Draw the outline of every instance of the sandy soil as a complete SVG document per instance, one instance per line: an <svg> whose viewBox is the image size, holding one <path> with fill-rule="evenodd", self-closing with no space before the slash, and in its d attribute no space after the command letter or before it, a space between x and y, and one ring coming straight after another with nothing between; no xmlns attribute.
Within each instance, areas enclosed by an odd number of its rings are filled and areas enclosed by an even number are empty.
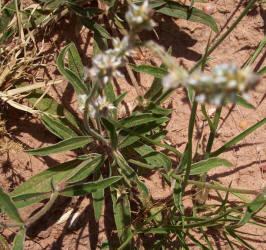
<svg viewBox="0 0 266 250"><path fill-rule="evenodd" d="M99 223L95 222L93 214L92 202L90 198L68 199L60 198L52 208L49 213L29 229L24 249L100 249L107 238L109 242L117 242L117 237L114 231L114 222L112 218L110 198L107 194L105 209ZM232 187L260 190L265 185L264 174L260 167L266 164L266 127L263 126L231 150L221 156L234 163L232 167L219 167L209 173L210 179L218 181L227 186L232 182ZM158 42L166 48L172 47L173 55L178 63L189 69L202 55L210 33L210 29L203 25L182 20L173 20L169 18L161 18L160 23L160 29L156 29L159 37ZM212 55L212 59L207 69L211 69L212 65L219 62L229 62L233 61L240 66L247 60L264 36L266 12L261 8L254 8L242 21L224 42ZM8 150L0 156L1 165L0 176L1 186L7 191L11 191L20 184L36 174L56 164L74 158L76 153L72 152L45 157L34 157L16 149ZM266 116L266 86L264 77L256 91L252 92L250 101L257 109L250 110L237 106L228 106L223 109L220 129L220 133L215 141L214 148L217 148L234 136ZM45 128L37 118L7 106L3 110L3 117L6 121L6 128L10 137L4 139L8 143L16 142L25 149L36 148L58 142L58 139L49 132ZM54 65L57 53L65 44L68 38L74 40L82 56L84 65L89 66L92 52L91 47L92 40L91 33L84 32L77 38L66 21L62 30L57 30L50 40L46 40L49 66L46 74L38 73L46 78L57 79L62 78ZM179 89L166 101L165 106L170 106L174 110L167 128L168 132L167 141L182 151L187 140L187 127L190 111L190 106L187 100L184 90ZM213 15L219 27L219 32L224 32L239 15L247 1L219 0L211 2ZM63 83L52 88L49 93L75 113L77 109L76 99L70 86L64 79ZM154 199L158 201L167 197L171 193L171 189L163 184L159 173L155 172L145 181L150 190ZM129 91L126 101L128 107L121 107L125 110L131 110L136 102L136 90L122 78L116 87L118 93ZM261 237L245 237L257 249L265 249L265 241L266 229L251 227L245 227L245 231L260 235ZM76 212L81 213L75 227L69 228L69 223L55 224L58 219L72 208L72 215ZM144 58L134 57L136 64L147 63L160 64L160 60L144 48ZM215 249L229 249L217 231L212 233L212 242ZM153 80L147 75L140 75L140 89L147 90ZM252 66L255 71L265 66L265 49ZM195 134L195 142L197 142L201 129L204 125L203 117L199 112ZM42 204L37 204L32 207L23 209L23 215L34 214ZM2 232L10 243L14 237L14 229L7 229ZM136 245L146 243L148 239L136 240ZM203 140L207 140L208 130L204 129ZM207 4L197 3L198 8L204 8ZM150 34L149 38L156 39L154 35ZM149 249L146 247L140 247L137 249ZM246 249L238 244L239 249ZM198 249L192 245L190 249ZM214 39L217 35L211 34ZM61 38L63 33L65 39ZM174 162L174 166L178 163Z"/></svg>

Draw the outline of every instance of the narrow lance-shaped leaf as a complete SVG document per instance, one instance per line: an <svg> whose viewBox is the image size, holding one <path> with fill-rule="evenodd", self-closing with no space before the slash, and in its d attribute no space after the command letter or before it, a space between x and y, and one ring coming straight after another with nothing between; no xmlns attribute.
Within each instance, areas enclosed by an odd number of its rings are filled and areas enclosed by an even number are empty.
<svg viewBox="0 0 266 250"><path fill-rule="evenodd" d="M108 31L102 26L96 22L88 19L89 18L80 17L80 19L83 25L89 29L95 32L96 33L97 33L104 38L109 39L111 39L112 38Z"/></svg>
<svg viewBox="0 0 266 250"><path fill-rule="evenodd" d="M75 132L80 134L81 132L81 126L76 118L62 105L56 102L52 97L47 94L43 97L42 98L43 92L40 90L35 90L28 95L27 98L28 101L41 111L49 114L55 122L59 123L63 125L68 128L65 133L70 129L75 131ZM49 128L52 125L46 119L43 124L47 123ZM61 133L58 132L57 136L61 136ZM44 115L40 118L43 119Z"/></svg>
<svg viewBox="0 0 266 250"><path fill-rule="evenodd" d="M147 199L148 199L150 195L149 192L148 188L146 186L139 178L135 171L129 166L127 162L119 151L118 151L114 153L115 159L121 171L121 173L125 178L124 180L130 185L131 182L135 182L140 193L139 198L143 204L143 206L146 206Z"/></svg>
<svg viewBox="0 0 266 250"><path fill-rule="evenodd" d="M80 79L81 80L83 80L84 71L84 67L81 60L79 53L76 47L72 42L68 50L68 58L69 66L70 70L74 72Z"/></svg>
<svg viewBox="0 0 266 250"><path fill-rule="evenodd" d="M112 176L114 177L110 177L103 180L92 182L74 185L69 186L60 191L60 195L71 197L74 196L81 196L86 195L90 193L95 192L100 189L104 189L110 186L121 179L123 177L117 176Z"/></svg>
<svg viewBox="0 0 266 250"><path fill-rule="evenodd" d="M110 138L112 149L116 149L118 144L118 140L116 130L114 125L107 120L109 119L102 118L102 121L105 128L108 132Z"/></svg>
<svg viewBox="0 0 266 250"><path fill-rule="evenodd" d="M247 205L247 207L245 213L237 225L233 226L232 227L232 228L239 227L244 225L249 221L251 217L263 208L266 204L266 197L265 199L266 193L266 188L264 188L264 189L261 193L257 195L253 201Z"/></svg>
<svg viewBox="0 0 266 250"><path fill-rule="evenodd" d="M159 117L157 115L146 113L147 114L143 113L145 114L139 114L122 119L119 122L119 124L126 128L129 128L137 126L148 123L149 122L156 121Z"/></svg>
<svg viewBox="0 0 266 250"><path fill-rule="evenodd" d="M66 151L75 149L86 145L92 142L93 140L93 138L89 136L78 136L80 137L75 137L68 139L64 140L60 142L50 146L37 149L29 150L24 151L26 152L33 155L37 155L44 156L52 154L64 152Z"/></svg>
<svg viewBox="0 0 266 250"><path fill-rule="evenodd" d="M67 183L72 183L80 181L86 178L95 171L104 163L105 157L102 155L95 157L95 158L91 160L91 159L83 161L81 164L74 169L71 175L73 175L67 181Z"/></svg>
<svg viewBox="0 0 266 250"><path fill-rule="evenodd" d="M9 195L5 193L1 187L0 188L0 208L4 210L5 212L10 218L11 219L19 223L23 223L23 221L14 203Z"/></svg>
<svg viewBox="0 0 266 250"><path fill-rule="evenodd" d="M225 166L229 167L232 166L232 162L231 164L228 160L219 158L208 158L210 159L200 161L200 162L195 163L191 165L191 168L190 175L196 175L208 172L210 170L213 168L221 166Z"/></svg>
<svg viewBox="0 0 266 250"><path fill-rule="evenodd" d="M69 44L60 52L58 57L57 60L57 66L60 73L65 76L70 83L71 83L74 88L76 93L79 94L88 94L88 90L86 86L82 80L77 76L76 76L74 72L69 69L65 67L64 63L64 59L67 51L68 51L72 44Z"/></svg>
<svg viewBox="0 0 266 250"><path fill-rule="evenodd" d="M122 196L119 192L119 188L122 185L118 186L118 185L115 187L111 187L111 195L113 203L113 209L115 222L117 231L120 239L120 243L122 244L131 234L131 212L129 200L127 195L126 194L122 194ZM126 245L126 249L130 249L130 242Z"/></svg>
<svg viewBox="0 0 266 250"><path fill-rule="evenodd" d="M218 32L218 28L216 23L214 19L209 15L198 9L194 7L190 8L189 6L185 6L173 1L166 1L168 2L164 5L157 8L155 8L158 13L164 14L173 17L180 18L188 20L195 22L198 22L209 26L214 32Z"/></svg>
<svg viewBox="0 0 266 250"><path fill-rule="evenodd" d="M57 136L62 139L68 139L72 137L78 136L78 134L67 126L66 127L63 123L59 122L55 119L53 119L46 115L42 115L41 118L42 121L48 130Z"/></svg>
<svg viewBox="0 0 266 250"><path fill-rule="evenodd" d="M236 97L236 103L246 108L251 109L255 109L255 107L251 104L247 102L244 98L238 95Z"/></svg>
<svg viewBox="0 0 266 250"><path fill-rule="evenodd" d="M92 191L93 203L95 219L98 222L102 214L102 211L104 203L104 189L98 189L97 191L93 192ZM103 180L103 178L99 170L94 174L94 181L97 180Z"/></svg>
<svg viewBox="0 0 266 250"><path fill-rule="evenodd" d="M25 237L26 233L26 230L23 226L16 235L13 242L13 246L12 250L23 250L24 248Z"/></svg>
<svg viewBox="0 0 266 250"><path fill-rule="evenodd" d="M130 64L131 67L134 71L142 73L146 73L160 79L167 75L168 73L168 71L163 68L150 65L139 65Z"/></svg>
<svg viewBox="0 0 266 250"><path fill-rule="evenodd" d="M51 192L51 179L53 179L54 185L58 185L61 181L67 178L80 163L80 160L74 160L65 162L54 167L48 169L32 177L28 180L15 189L11 194L12 198L16 201L17 199L21 203L21 198L26 199L26 204L21 204L20 207L26 206L35 202L43 200L45 198L49 197L49 192ZM34 197L35 195L36 199L34 198L32 203L27 202L28 197L30 199ZM38 193L35 191L38 190Z"/></svg>

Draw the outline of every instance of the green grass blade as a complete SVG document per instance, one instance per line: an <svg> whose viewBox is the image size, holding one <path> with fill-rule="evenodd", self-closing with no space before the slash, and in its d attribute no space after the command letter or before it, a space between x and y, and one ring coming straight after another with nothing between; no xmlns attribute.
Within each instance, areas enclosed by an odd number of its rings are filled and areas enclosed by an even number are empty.
<svg viewBox="0 0 266 250"><path fill-rule="evenodd" d="M263 119L240 134L218 149L210 154L210 157L215 157L224 152L237 143L243 139L257 129L266 123L266 118Z"/></svg>
<svg viewBox="0 0 266 250"><path fill-rule="evenodd" d="M266 43L266 36L264 36L264 37L260 43L258 47L255 51L251 58L250 59L248 64L247 67L252 65L257 58L264 47Z"/></svg>
<svg viewBox="0 0 266 250"><path fill-rule="evenodd" d="M238 95L236 95L236 101L235 101L237 104L249 109L255 109L255 107L251 104L247 102L244 98Z"/></svg>

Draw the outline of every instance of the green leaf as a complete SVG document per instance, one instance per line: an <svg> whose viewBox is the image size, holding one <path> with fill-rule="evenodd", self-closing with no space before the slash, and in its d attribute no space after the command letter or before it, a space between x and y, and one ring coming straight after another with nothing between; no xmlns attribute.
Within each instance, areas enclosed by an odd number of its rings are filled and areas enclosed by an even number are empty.
<svg viewBox="0 0 266 250"><path fill-rule="evenodd" d="M231 227L233 227L233 228L242 226L246 224L250 219L253 215L260 211L266 204L266 197L265 199L266 193L266 188L264 188L264 189L261 193L257 195L253 201L247 205L247 209L246 209L245 213L237 225Z"/></svg>
<svg viewBox="0 0 266 250"><path fill-rule="evenodd" d="M161 167L155 166L141 162L136 160L130 159L129 158L128 162L140 167L152 170L156 170L157 169Z"/></svg>
<svg viewBox="0 0 266 250"><path fill-rule="evenodd" d="M76 47L73 43L71 43L68 50L68 58L69 68L73 73L74 71L75 75L79 77L81 81L83 80L84 72L84 67L81 60L79 53Z"/></svg>
<svg viewBox="0 0 266 250"><path fill-rule="evenodd" d="M255 248L248 243L241 237L238 236L233 230L226 227L226 232L233 238L238 241L249 249L256 250L256 248Z"/></svg>
<svg viewBox="0 0 266 250"><path fill-rule="evenodd" d="M94 17L99 15L103 13L103 10L98 8L93 7L89 7L85 8L84 6L80 6L77 4L70 2L72 1L67 1L68 6L78 15L85 17Z"/></svg>
<svg viewBox="0 0 266 250"><path fill-rule="evenodd" d="M113 101L113 105L116 107L120 104L128 93L129 92L125 92L118 97L118 98Z"/></svg>
<svg viewBox="0 0 266 250"><path fill-rule="evenodd" d="M121 243L125 242L127 238L131 235L131 212L129 200L127 195L125 194L121 194L119 190L119 186L117 184L115 187L111 187L111 194L113 205L113 209L116 227L120 240ZM126 249L130 249L130 241L125 247Z"/></svg>
<svg viewBox="0 0 266 250"><path fill-rule="evenodd" d="M75 172L74 175L72 173L72 177L67 180L67 183L71 183L78 182L86 178L91 174L101 167L104 162L105 159L103 155L99 155L101 156L95 157L95 158L91 160L91 159L83 161L78 167L75 168L73 172ZM74 171L77 169L78 169L78 171Z"/></svg>
<svg viewBox="0 0 266 250"><path fill-rule="evenodd" d="M107 39L101 36L98 32L94 32L93 47L93 54L95 55L101 52L102 51L104 51L108 49Z"/></svg>
<svg viewBox="0 0 266 250"><path fill-rule="evenodd" d="M111 35L108 32L105 28L96 22L87 18L81 17L80 18L81 22L84 26L98 34L104 38L108 39L112 39Z"/></svg>
<svg viewBox="0 0 266 250"><path fill-rule="evenodd" d="M134 71L142 73L146 73L160 79L167 75L168 73L168 71L167 70L163 68L150 65L139 65L130 64L131 67Z"/></svg>
<svg viewBox="0 0 266 250"><path fill-rule="evenodd" d="M138 196L139 196L139 198L143 204L143 206L146 206L147 198L148 200L150 196L149 191L145 184L141 181L135 171L129 166L127 162L124 158L122 154L118 151L114 153L115 159L119 168L121 175L125 176L124 177L125 182L127 182L130 187L132 185L130 184L132 181L135 182L140 193Z"/></svg>
<svg viewBox="0 0 266 250"><path fill-rule="evenodd" d="M152 101L155 101L163 92L163 87L161 81L161 79L157 78L156 77L153 81L152 85L151 86L144 96L147 100L148 99Z"/></svg>
<svg viewBox="0 0 266 250"><path fill-rule="evenodd" d="M124 119L119 120L119 124L126 128L130 128L141 125L154 121L156 121L159 117L156 115L148 113L142 113L144 114L139 114L133 115L129 117L124 118ZM168 119L167 117L166 119Z"/></svg>
<svg viewBox="0 0 266 250"><path fill-rule="evenodd" d="M104 87L104 93L108 100L108 101L113 102L114 102L116 98L112 83L111 82L107 82L109 83Z"/></svg>
<svg viewBox="0 0 266 250"><path fill-rule="evenodd" d="M225 159L217 158L208 158L210 159L200 161L200 162L195 163L191 165L191 168L190 175L196 175L208 172L210 170L213 168L221 166L225 166L229 167L232 166L232 163L231 163Z"/></svg>
<svg viewBox="0 0 266 250"><path fill-rule="evenodd" d="M101 119L106 130L107 130L110 137L110 138L112 149L116 149L118 144L118 140L116 131L115 127L112 123L108 121L108 119L103 118Z"/></svg>
<svg viewBox="0 0 266 250"><path fill-rule="evenodd" d="M66 132L70 130L69 129L73 130L78 133L81 133L81 126L76 118L65 108L61 105L56 102L52 97L46 94L44 97L42 97L43 93L41 90L35 90L30 93L27 97L28 101L41 111L47 113L53 117L52 119L56 121L58 123L60 123L69 128ZM49 125L47 126L51 126L48 120ZM60 134L62 133L58 133L58 135Z"/></svg>
<svg viewBox="0 0 266 250"><path fill-rule="evenodd" d="M59 153L74 149L79 148L93 142L93 138L89 136L77 136L79 137L74 137L67 139L55 144L50 146L37 149L29 150L27 150L24 152L34 155L44 156L52 154Z"/></svg>
<svg viewBox="0 0 266 250"><path fill-rule="evenodd" d="M51 190L51 179L53 179L53 181L54 185L58 185L61 181L66 179L80 163L80 161L78 160L74 160L66 162L65 162L54 167L48 169L32 177L14 190L11 194L12 198L17 199L13 196L24 195L35 194L37 189L39 193L52 191Z"/></svg>
<svg viewBox="0 0 266 250"><path fill-rule="evenodd" d="M266 123L266 118L263 119L240 134L218 149L210 154L210 157L215 157L224 152L237 143L243 139L257 129Z"/></svg>
<svg viewBox="0 0 266 250"><path fill-rule="evenodd" d="M23 221L14 203L9 195L5 193L1 187L0 188L0 206L1 210L5 211L5 212L9 217L11 219L19 223L23 223Z"/></svg>
<svg viewBox="0 0 266 250"><path fill-rule="evenodd" d="M36 193L31 193L19 195L12 197L13 200L17 208L22 208L38 202L42 200L47 199L49 197L49 193L47 192L38 192Z"/></svg>
<svg viewBox="0 0 266 250"><path fill-rule="evenodd" d="M149 164L157 168L162 167L163 167L168 171L170 170L172 165L171 161L166 155L161 152L157 152L152 149L152 147L142 143L136 143L136 145L133 145L133 149L139 154L141 155L142 159L143 159Z"/></svg>
<svg viewBox="0 0 266 250"><path fill-rule="evenodd" d="M95 220L98 222L102 214L102 211L104 203L104 189L100 189L92 193L93 200L93 204L94 210ZM100 175L99 176L98 180L103 180L103 178L100 172L101 171L99 171L94 174L98 175ZM94 180L96 179L94 175Z"/></svg>
<svg viewBox="0 0 266 250"><path fill-rule="evenodd" d="M106 178L106 179L93 182L86 183L74 185L69 186L60 191L60 195L71 197L74 196L81 196L86 195L90 193L98 191L100 189L104 189L110 186L121 179L123 177L118 176L114 176L112 177Z"/></svg>
<svg viewBox="0 0 266 250"><path fill-rule="evenodd" d="M156 115L168 116L169 115L173 112L172 111L171 109L166 109L159 106L159 105L152 104L148 106L145 110L145 111L149 111Z"/></svg>
<svg viewBox="0 0 266 250"><path fill-rule="evenodd" d="M60 122L59 122L55 119L53 119L46 115L42 115L41 118L42 121L48 130L57 136L62 139L67 139L69 138L78 136L78 134L67 126Z"/></svg>
<svg viewBox="0 0 266 250"><path fill-rule="evenodd" d="M258 75L262 76L263 75L266 73L266 66L264 66L260 71L259 69Z"/></svg>
<svg viewBox="0 0 266 250"><path fill-rule="evenodd" d="M159 126L159 125L164 123L168 121L169 119L165 117L161 117L163 118L157 118L157 120L148 123L138 127L134 130L136 134L140 135L144 135L148 133ZM119 144L119 148L123 148L129 146L134 143L140 139L140 137L136 135L132 135L128 134L122 139L121 139ZM126 132L124 131L120 132L123 134Z"/></svg>
<svg viewBox="0 0 266 250"><path fill-rule="evenodd" d="M26 230L23 226L16 235L13 242L13 246L12 250L23 250L24 248L25 237L26 233Z"/></svg>
<svg viewBox="0 0 266 250"><path fill-rule="evenodd" d="M236 100L235 102L240 105L246 108L251 109L255 109L255 107L251 104L247 102L244 98L238 95L236 96Z"/></svg>
<svg viewBox="0 0 266 250"><path fill-rule="evenodd" d="M10 250L9 245L5 238L0 234L0 249L3 250Z"/></svg>
<svg viewBox="0 0 266 250"><path fill-rule="evenodd" d="M166 1L168 2L164 5L160 7L156 8L156 12L167 15L173 17L189 20L194 22L198 22L206 25L210 27L214 32L218 32L218 28L216 23L214 19L209 15L198 9L194 7L190 8L189 6L185 6L173 1Z"/></svg>
<svg viewBox="0 0 266 250"><path fill-rule="evenodd" d="M72 47L73 49L73 44L69 44L60 52L58 57L57 60L57 66L59 71L62 75L66 77L67 80L71 83L75 90L75 91L78 95L83 94L88 94L88 90L86 85L85 84L74 72L69 69L65 67L64 63L64 59L67 52Z"/></svg>

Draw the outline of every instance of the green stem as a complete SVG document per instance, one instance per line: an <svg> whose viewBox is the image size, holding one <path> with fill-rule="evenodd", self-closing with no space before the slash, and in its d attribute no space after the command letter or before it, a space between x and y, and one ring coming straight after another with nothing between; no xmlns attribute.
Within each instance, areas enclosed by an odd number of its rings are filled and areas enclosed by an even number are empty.
<svg viewBox="0 0 266 250"><path fill-rule="evenodd" d="M83 120L84 126L87 132L92 136L97 139L105 145L108 145L108 143L103 136L98 133L94 130L89 127L89 119L88 121L89 113L88 106L96 92L97 92L98 88L98 87L97 83L95 83L85 103L84 118Z"/></svg>
<svg viewBox="0 0 266 250"><path fill-rule="evenodd" d="M186 168L184 181L182 185L182 193L184 194L185 189L188 182L189 177L191 168L192 160L192 140L195 121L196 114L198 103L195 101L194 100L192 108L189 122L188 137L188 141L187 148L188 152L187 161L187 166Z"/></svg>
<svg viewBox="0 0 266 250"><path fill-rule="evenodd" d="M212 122L213 126L209 128L211 129L206 149L206 151L204 159L208 159L209 157L209 155L211 151L213 144L216 133L216 132L219 122L222 109L222 107L218 107L216 110L216 111L213 123Z"/></svg>
<svg viewBox="0 0 266 250"><path fill-rule="evenodd" d="M208 51L206 55L207 58L224 40L232 31L243 18L248 12L251 7L258 1L256 0L251 0L247 5L246 7L237 19L232 25L218 40ZM195 71L201 64L205 59L205 57L204 57L198 61L193 67L190 71L189 73L191 73Z"/></svg>
<svg viewBox="0 0 266 250"><path fill-rule="evenodd" d="M199 187L210 189L218 190L228 192L236 193L247 194L251 194L255 195L257 193L255 192L257 191L244 189L230 188L222 186L218 186L213 184L209 184L205 182L196 181L192 180L188 180L187 183L190 184L195 185ZM171 175L174 179L182 181L183 178L180 176L172 173Z"/></svg>
<svg viewBox="0 0 266 250"><path fill-rule="evenodd" d="M36 221L42 217L52 206L57 198L59 194L57 191L53 193L52 194L50 198L50 199L40 211L31 217L27 220L25 225L27 226L25 227L28 227L34 223Z"/></svg>

